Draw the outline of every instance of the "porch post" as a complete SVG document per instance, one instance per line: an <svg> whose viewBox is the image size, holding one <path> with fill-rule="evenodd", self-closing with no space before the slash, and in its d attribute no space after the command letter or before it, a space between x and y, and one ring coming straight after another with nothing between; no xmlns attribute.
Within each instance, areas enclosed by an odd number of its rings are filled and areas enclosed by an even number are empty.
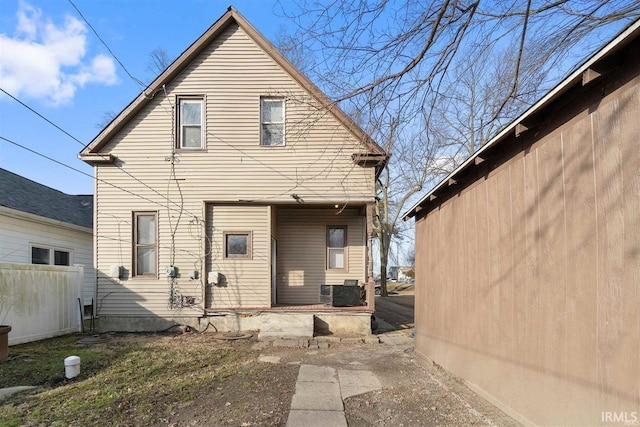
<svg viewBox="0 0 640 427"><path fill-rule="evenodd" d="M374 311L375 309L375 284L373 276L373 254L372 250L373 234L373 203L366 203L366 239L367 249L366 253L367 259L367 269L366 273L367 277L366 294L367 305L369 310Z"/></svg>

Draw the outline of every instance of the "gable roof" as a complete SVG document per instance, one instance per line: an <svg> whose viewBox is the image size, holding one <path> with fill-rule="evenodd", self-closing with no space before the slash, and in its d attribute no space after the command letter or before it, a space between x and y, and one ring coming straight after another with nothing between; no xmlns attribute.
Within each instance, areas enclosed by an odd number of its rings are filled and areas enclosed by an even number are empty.
<svg viewBox="0 0 640 427"><path fill-rule="evenodd" d="M435 195L450 185L457 182L455 178L464 171L477 167L484 161L483 154L489 149L507 143L514 134L517 138L519 133L527 128L522 124L548 107L572 88L578 85L585 86L606 72L607 66L603 65L607 59L620 50L640 37L640 20L636 20L622 31L612 40L577 68L566 78L517 118L504 128L494 137L479 149L426 194L422 198L403 214L402 219L406 221L415 216L422 209L430 203L438 203Z"/></svg>
<svg viewBox="0 0 640 427"><path fill-rule="evenodd" d="M0 206L83 227L93 229L93 195L69 195L18 175L4 169L0 168Z"/></svg>
<svg viewBox="0 0 640 427"><path fill-rule="evenodd" d="M171 81L181 72L214 40L230 25L235 23L264 51L301 86L324 107L362 143L368 151L364 156L373 155L384 165L389 156L380 146L298 69L292 64L231 5L225 14L220 18L193 43L162 73L115 118L80 152L79 158L87 162L109 162L114 160L110 155L101 154L100 151L118 131L122 129L139 111L150 102L154 94Z"/></svg>

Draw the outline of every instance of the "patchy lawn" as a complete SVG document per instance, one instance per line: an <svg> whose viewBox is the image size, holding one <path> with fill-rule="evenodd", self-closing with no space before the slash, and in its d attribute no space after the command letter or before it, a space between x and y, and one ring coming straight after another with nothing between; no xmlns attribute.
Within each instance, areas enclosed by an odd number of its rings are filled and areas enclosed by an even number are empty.
<svg viewBox="0 0 640 427"><path fill-rule="evenodd" d="M9 360L0 364L0 387L23 385L39 386L31 392L15 395L0 403L0 424L9 426L28 425L141 425L160 424L187 425L193 422L220 425L283 425L286 421L298 370L298 366L257 363L257 352L251 349L253 341L217 341L209 334L168 335L164 334L115 334L106 342L88 345L77 343L81 336L75 335L11 347ZM73 380L65 380L63 359L71 355L81 356L81 375Z"/></svg>

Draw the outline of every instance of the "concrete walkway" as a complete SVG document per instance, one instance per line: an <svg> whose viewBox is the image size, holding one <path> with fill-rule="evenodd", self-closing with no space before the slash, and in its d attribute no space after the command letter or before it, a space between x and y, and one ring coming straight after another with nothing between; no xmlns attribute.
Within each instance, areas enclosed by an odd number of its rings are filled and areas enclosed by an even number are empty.
<svg viewBox="0 0 640 427"><path fill-rule="evenodd" d="M347 427L346 418L344 412L343 399L348 397L382 388L380 381L372 372L359 370L339 370L329 367L302 364L300 369L286 427Z"/></svg>
<svg viewBox="0 0 640 427"><path fill-rule="evenodd" d="M0 401L3 400L8 397L19 392L29 390L36 388L37 387L31 386L14 386L16 387L1 388L0 391Z"/></svg>

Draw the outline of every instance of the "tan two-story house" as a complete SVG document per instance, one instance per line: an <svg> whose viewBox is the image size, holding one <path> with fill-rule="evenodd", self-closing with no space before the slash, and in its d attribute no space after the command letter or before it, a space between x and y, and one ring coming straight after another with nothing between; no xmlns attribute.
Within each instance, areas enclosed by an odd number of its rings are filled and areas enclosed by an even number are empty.
<svg viewBox="0 0 640 427"><path fill-rule="evenodd" d="M232 7L129 105L79 154L81 159L95 166L95 251L97 274L97 306L101 330L161 330L178 323L200 327L213 325L217 330L255 329L308 336L314 325L329 331L360 332L368 330L372 305L341 308L318 304L321 284L340 285L346 280L371 283L371 209L375 196L375 179L389 156L373 140L301 73Z"/></svg>

